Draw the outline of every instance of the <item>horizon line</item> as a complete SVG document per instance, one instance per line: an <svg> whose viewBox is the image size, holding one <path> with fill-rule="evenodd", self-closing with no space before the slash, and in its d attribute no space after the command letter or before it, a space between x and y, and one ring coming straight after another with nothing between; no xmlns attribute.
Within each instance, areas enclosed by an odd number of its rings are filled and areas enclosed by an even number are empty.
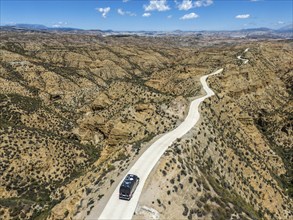
<svg viewBox="0 0 293 220"><path fill-rule="evenodd" d="M266 27L260 27L237 29L226 29L218 30L212 29L192 30L183 30L179 29L171 30L122 30L102 29L87 29L76 27L69 27L65 26L55 27L49 27L45 25L41 24L25 23L17 23L13 24L0 24L0 27L13 27L19 25L30 25L43 26L44 28L51 29L63 29L61 28L69 29L73 29L85 31L100 31L105 32L109 31L114 32L180 32L204 32L204 31L208 32L212 32L239 31L244 30L259 29L278 30L282 29L283 27L277 29L274 29ZM285 26L284 27L291 26L291 29L293 29L293 23ZM37 29L41 29L39 28L34 28ZM28 29L30 28L25 28Z"/></svg>

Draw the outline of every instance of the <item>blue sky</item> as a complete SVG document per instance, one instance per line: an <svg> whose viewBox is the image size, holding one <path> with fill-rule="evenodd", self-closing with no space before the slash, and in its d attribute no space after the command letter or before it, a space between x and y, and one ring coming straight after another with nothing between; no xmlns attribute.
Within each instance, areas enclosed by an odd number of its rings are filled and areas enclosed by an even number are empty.
<svg viewBox="0 0 293 220"><path fill-rule="evenodd" d="M128 30L132 31L139 30L169 31L176 30L232 30L248 28L267 27L275 29L292 23L293 0L94 0L90 1L84 0L65 0L61 1L57 0L36 0L30 1L22 0L18 1L10 0L1 0L1 25L20 23L41 24L51 27L73 27L87 29L99 29L106 30L110 29L119 31Z"/></svg>

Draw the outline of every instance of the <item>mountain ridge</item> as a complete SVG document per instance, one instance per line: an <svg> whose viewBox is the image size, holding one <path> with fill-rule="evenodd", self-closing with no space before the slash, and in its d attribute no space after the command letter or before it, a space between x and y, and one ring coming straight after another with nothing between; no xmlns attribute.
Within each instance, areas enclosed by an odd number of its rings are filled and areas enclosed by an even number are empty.
<svg viewBox="0 0 293 220"><path fill-rule="evenodd" d="M113 32L175 32L179 33L186 32L229 32L246 31L244 32L251 31L293 31L293 24L291 24L275 29L265 27L251 28L244 29L228 30L182 30L178 29L171 31L147 31L143 30L139 31L119 31L108 29L109 30L93 29L88 29L69 27L49 27L42 24L34 24L18 23L20 24L6 25L1 25L0 28L15 28L15 29L19 28L23 29L42 30L58 30L62 31L66 30L87 31L92 31Z"/></svg>

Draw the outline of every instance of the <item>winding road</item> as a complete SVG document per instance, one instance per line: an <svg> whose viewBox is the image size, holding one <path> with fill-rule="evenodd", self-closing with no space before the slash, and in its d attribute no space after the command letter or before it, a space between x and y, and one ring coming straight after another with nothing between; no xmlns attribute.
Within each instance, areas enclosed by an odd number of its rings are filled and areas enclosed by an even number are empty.
<svg viewBox="0 0 293 220"><path fill-rule="evenodd" d="M185 134L192 128L195 126L200 117L199 106L205 99L214 95L214 93L208 86L206 80L209 76L215 75L221 73L224 69L220 69L210 74L201 77L200 81L204 89L207 94L191 102L188 114L184 121L175 129L167 133L160 138L149 147L141 156L131 168L128 173L135 174L140 177L140 183L137 188L131 200L129 201L119 200L119 191L120 183L116 188L99 217L97 216L98 214L95 208L95 206L89 216L86 217L86 219L103 219L107 220L112 219L131 219L135 211L140 196L142 192L143 187L147 178L156 164L164 153L168 148L176 139L181 137Z"/></svg>
<svg viewBox="0 0 293 220"><path fill-rule="evenodd" d="M242 60L244 64L246 64L250 61L247 59L242 58L241 54L240 56L237 56L237 60L238 59ZM248 52L249 48L246 48L243 53L244 53Z"/></svg>

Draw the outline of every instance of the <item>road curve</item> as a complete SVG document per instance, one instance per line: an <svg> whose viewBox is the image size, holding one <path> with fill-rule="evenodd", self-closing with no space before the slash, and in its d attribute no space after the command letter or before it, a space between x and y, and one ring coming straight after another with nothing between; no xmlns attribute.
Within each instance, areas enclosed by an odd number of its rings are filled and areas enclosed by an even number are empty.
<svg viewBox="0 0 293 220"><path fill-rule="evenodd" d="M241 54L240 56L237 56L237 59L239 59L243 61L243 64L246 64L250 61L247 59L242 58ZM246 53L249 49L250 48L246 48L243 53Z"/></svg>
<svg viewBox="0 0 293 220"><path fill-rule="evenodd" d="M191 102L188 114L184 121L175 129L167 133L160 138L149 147L141 156L131 168L128 173L135 174L140 177L140 182L131 200L129 201L119 200L119 188L121 183L117 186L114 192L108 201L100 216L94 216L98 213L95 213L95 207L90 214L86 219L103 219L107 220L112 219L131 219L135 211L140 196L142 192L143 187L148 176L152 170L163 154L167 149L176 139L181 137L188 132L191 128L195 126L200 117L199 110L199 105L207 98L214 95L214 92L207 86L206 79L210 76L221 73L224 69L220 69L212 73L201 77L200 80L202 84L203 88L207 94Z"/></svg>

